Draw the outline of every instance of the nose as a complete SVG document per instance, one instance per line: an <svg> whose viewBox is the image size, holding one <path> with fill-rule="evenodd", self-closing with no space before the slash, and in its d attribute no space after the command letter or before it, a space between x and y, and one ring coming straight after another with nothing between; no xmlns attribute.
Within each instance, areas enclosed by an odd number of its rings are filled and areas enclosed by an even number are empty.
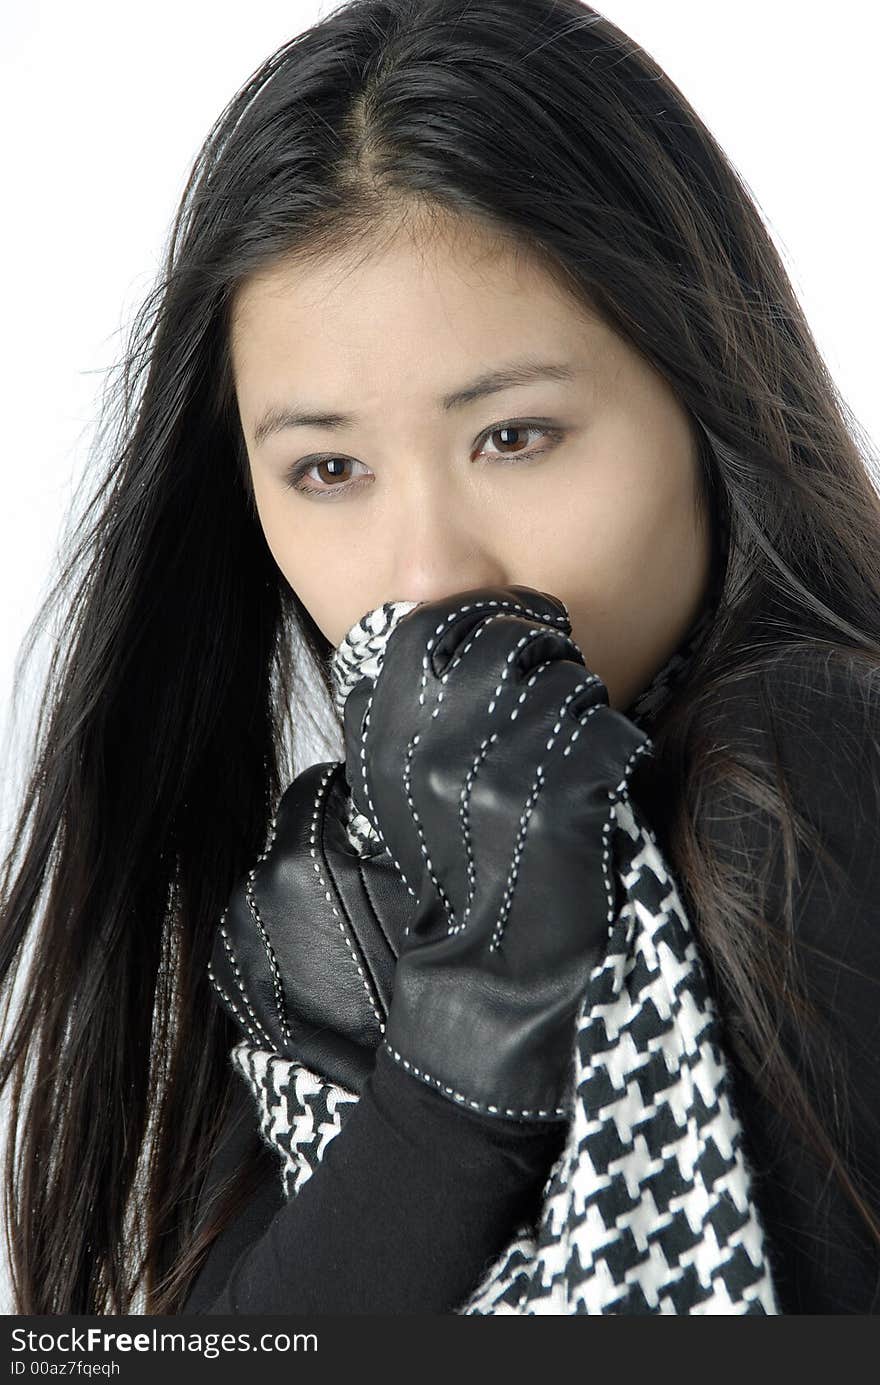
<svg viewBox="0 0 880 1385"><path fill-rule="evenodd" d="M385 600L435 601L461 591L484 586L507 586L514 580L504 548L503 536L487 527L485 516L475 511L472 499L462 494L439 497L435 488L428 494L423 488L397 510L389 538L390 557L384 585L388 591Z"/></svg>

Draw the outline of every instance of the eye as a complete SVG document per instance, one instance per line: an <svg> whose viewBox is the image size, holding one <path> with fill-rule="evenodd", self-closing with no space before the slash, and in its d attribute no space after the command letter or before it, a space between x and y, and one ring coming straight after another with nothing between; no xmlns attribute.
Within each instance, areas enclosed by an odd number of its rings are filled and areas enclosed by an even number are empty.
<svg viewBox="0 0 880 1385"><path fill-rule="evenodd" d="M352 486L348 482L342 486L317 487L301 485L301 479L311 471L318 471L320 480L320 469L325 468L331 480L344 479L341 469L354 464L353 459L337 456L333 456L313 461L297 462L285 476L285 485L304 494L326 494L349 490Z"/></svg>
<svg viewBox="0 0 880 1385"><path fill-rule="evenodd" d="M510 446L515 449L509 453L502 451L494 457L508 457L512 460L517 460L522 456L533 456L550 448L522 448L522 437L530 433L540 433L553 439L561 435L561 430L535 423L515 421L498 424L483 434L481 438L492 441L497 437L501 439L501 448Z"/></svg>
<svg viewBox="0 0 880 1385"><path fill-rule="evenodd" d="M477 437L478 444L491 440L493 447L512 448L509 452L501 450L484 454L490 462L513 463L534 458L548 451L558 443L564 435L565 430L542 421L526 420L512 420L495 424ZM335 499L361 487L357 481L345 478L343 472L346 467L364 465L350 458L332 454L321 458L308 458L297 461L284 473L283 479L285 486L306 495L322 499ZM310 472L318 472L318 480L322 468L326 470L324 479L344 483L317 486L302 484ZM543 447L524 447L523 440L530 433L542 434L548 441Z"/></svg>

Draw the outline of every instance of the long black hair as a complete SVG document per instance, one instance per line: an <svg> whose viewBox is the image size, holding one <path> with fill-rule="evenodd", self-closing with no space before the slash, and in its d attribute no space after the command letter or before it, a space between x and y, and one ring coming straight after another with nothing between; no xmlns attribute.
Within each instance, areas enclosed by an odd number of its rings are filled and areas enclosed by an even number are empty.
<svg viewBox="0 0 880 1385"><path fill-rule="evenodd" d="M231 1026L215 1002L206 971L215 927L234 884L262 849L269 819L292 774L287 745L309 711L297 677L310 664L329 700L326 641L271 558L256 512L230 367L229 324L236 291L252 273L289 256L305 262L359 245L365 253L408 215L466 218L541 259L661 372L713 443L703 454L730 507L730 559L712 636L654 743L675 801L670 849L684 880L700 890L700 940L718 975L744 1007L743 1052L767 1087L790 1088L790 1068L774 1043L776 1013L794 994L766 958L759 902L711 870L696 818L707 767L707 727L735 677L799 643L841 650L870 670L880 666L880 502L868 468L868 445L832 383L776 251L742 180L678 88L636 43L580 0L351 0L271 54L228 104L198 154L171 232L162 275L137 314L98 440L108 459L27 643L56 607L61 618L25 789L0 885L0 970L8 999L18 976L21 997L1 1061L0 1086L11 1084L14 1120L5 1176L6 1217L19 1313L177 1312L214 1237L247 1196L256 1165L246 1162L207 1226L196 1229L196 1203L232 1092ZM780 830L792 831L790 805L778 801Z"/></svg>

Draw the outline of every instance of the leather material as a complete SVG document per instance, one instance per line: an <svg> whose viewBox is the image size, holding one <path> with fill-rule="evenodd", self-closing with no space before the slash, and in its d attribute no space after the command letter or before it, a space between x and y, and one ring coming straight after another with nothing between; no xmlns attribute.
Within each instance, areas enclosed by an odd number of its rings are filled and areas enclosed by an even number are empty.
<svg viewBox="0 0 880 1385"><path fill-rule="evenodd" d="M563 604L548 594L520 587L477 589L416 607L392 630L376 680L362 679L348 695L344 715L346 764L355 804L369 818L415 897L412 921L404 927L384 1043L397 1061L449 1099L504 1119L568 1120L573 1108L573 1060L575 1016L591 970L601 961L617 906L611 855L612 811L640 757L654 748L647 734L609 704L606 686L585 665Z"/></svg>
<svg viewBox="0 0 880 1385"><path fill-rule="evenodd" d="M210 967L212 978L228 1012L253 1043L298 1061L358 1094L373 1065L388 1011L400 935L414 908L414 900L387 856L362 860L347 839L344 823L349 794L341 761L314 765L296 777L280 801L269 846L235 889L216 933Z"/></svg>

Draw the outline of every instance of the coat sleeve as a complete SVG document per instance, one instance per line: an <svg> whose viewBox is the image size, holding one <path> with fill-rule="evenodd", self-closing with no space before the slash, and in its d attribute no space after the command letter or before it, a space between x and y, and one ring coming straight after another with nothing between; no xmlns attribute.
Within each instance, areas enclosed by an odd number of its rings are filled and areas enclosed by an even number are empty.
<svg viewBox="0 0 880 1385"><path fill-rule="evenodd" d="M182 1314L307 1313L359 1314L446 1313L465 1301L520 1224L538 1213L543 1185L564 1142L565 1126L501 1121L457 1107L394 1063L381 1048L357 1102L310 1177L288 1202L283 1195L276 1156L248 1207L216 1240L183 1308ZM229 1140L220 1145L209 1179L216 1182L235 1162L246 1122L257 1123L252 1097L242 1082L239 1105L231 1119Z"/></svg>
<svg viewBox="0 0 880 1385"><path fill-rule="evenodd" d="M809 1034L789 1019L781 1022L778 1038L804 1082L809 1100L834 1135L871 1217L880 1228L880 701L877 685L847 661L813 653L787 658L761 687L746 679L731 706L730 739L744 745L774 778L781 770L797 807L817 834L820 846L798 843L790 943L807 996L820 1018ZM742 1062L732 1061L732 1076L768 1243L768 1256L783 1313L864 1314L880 1312L880 1245L835 1177ZM701 826L728 865L761 873L770 862L765 913L770 928L785 929L783 851L775 821L731 792L708 809ZM729 999L721 1005L727 1025L736 1029L737 1005Z"/></svg>

